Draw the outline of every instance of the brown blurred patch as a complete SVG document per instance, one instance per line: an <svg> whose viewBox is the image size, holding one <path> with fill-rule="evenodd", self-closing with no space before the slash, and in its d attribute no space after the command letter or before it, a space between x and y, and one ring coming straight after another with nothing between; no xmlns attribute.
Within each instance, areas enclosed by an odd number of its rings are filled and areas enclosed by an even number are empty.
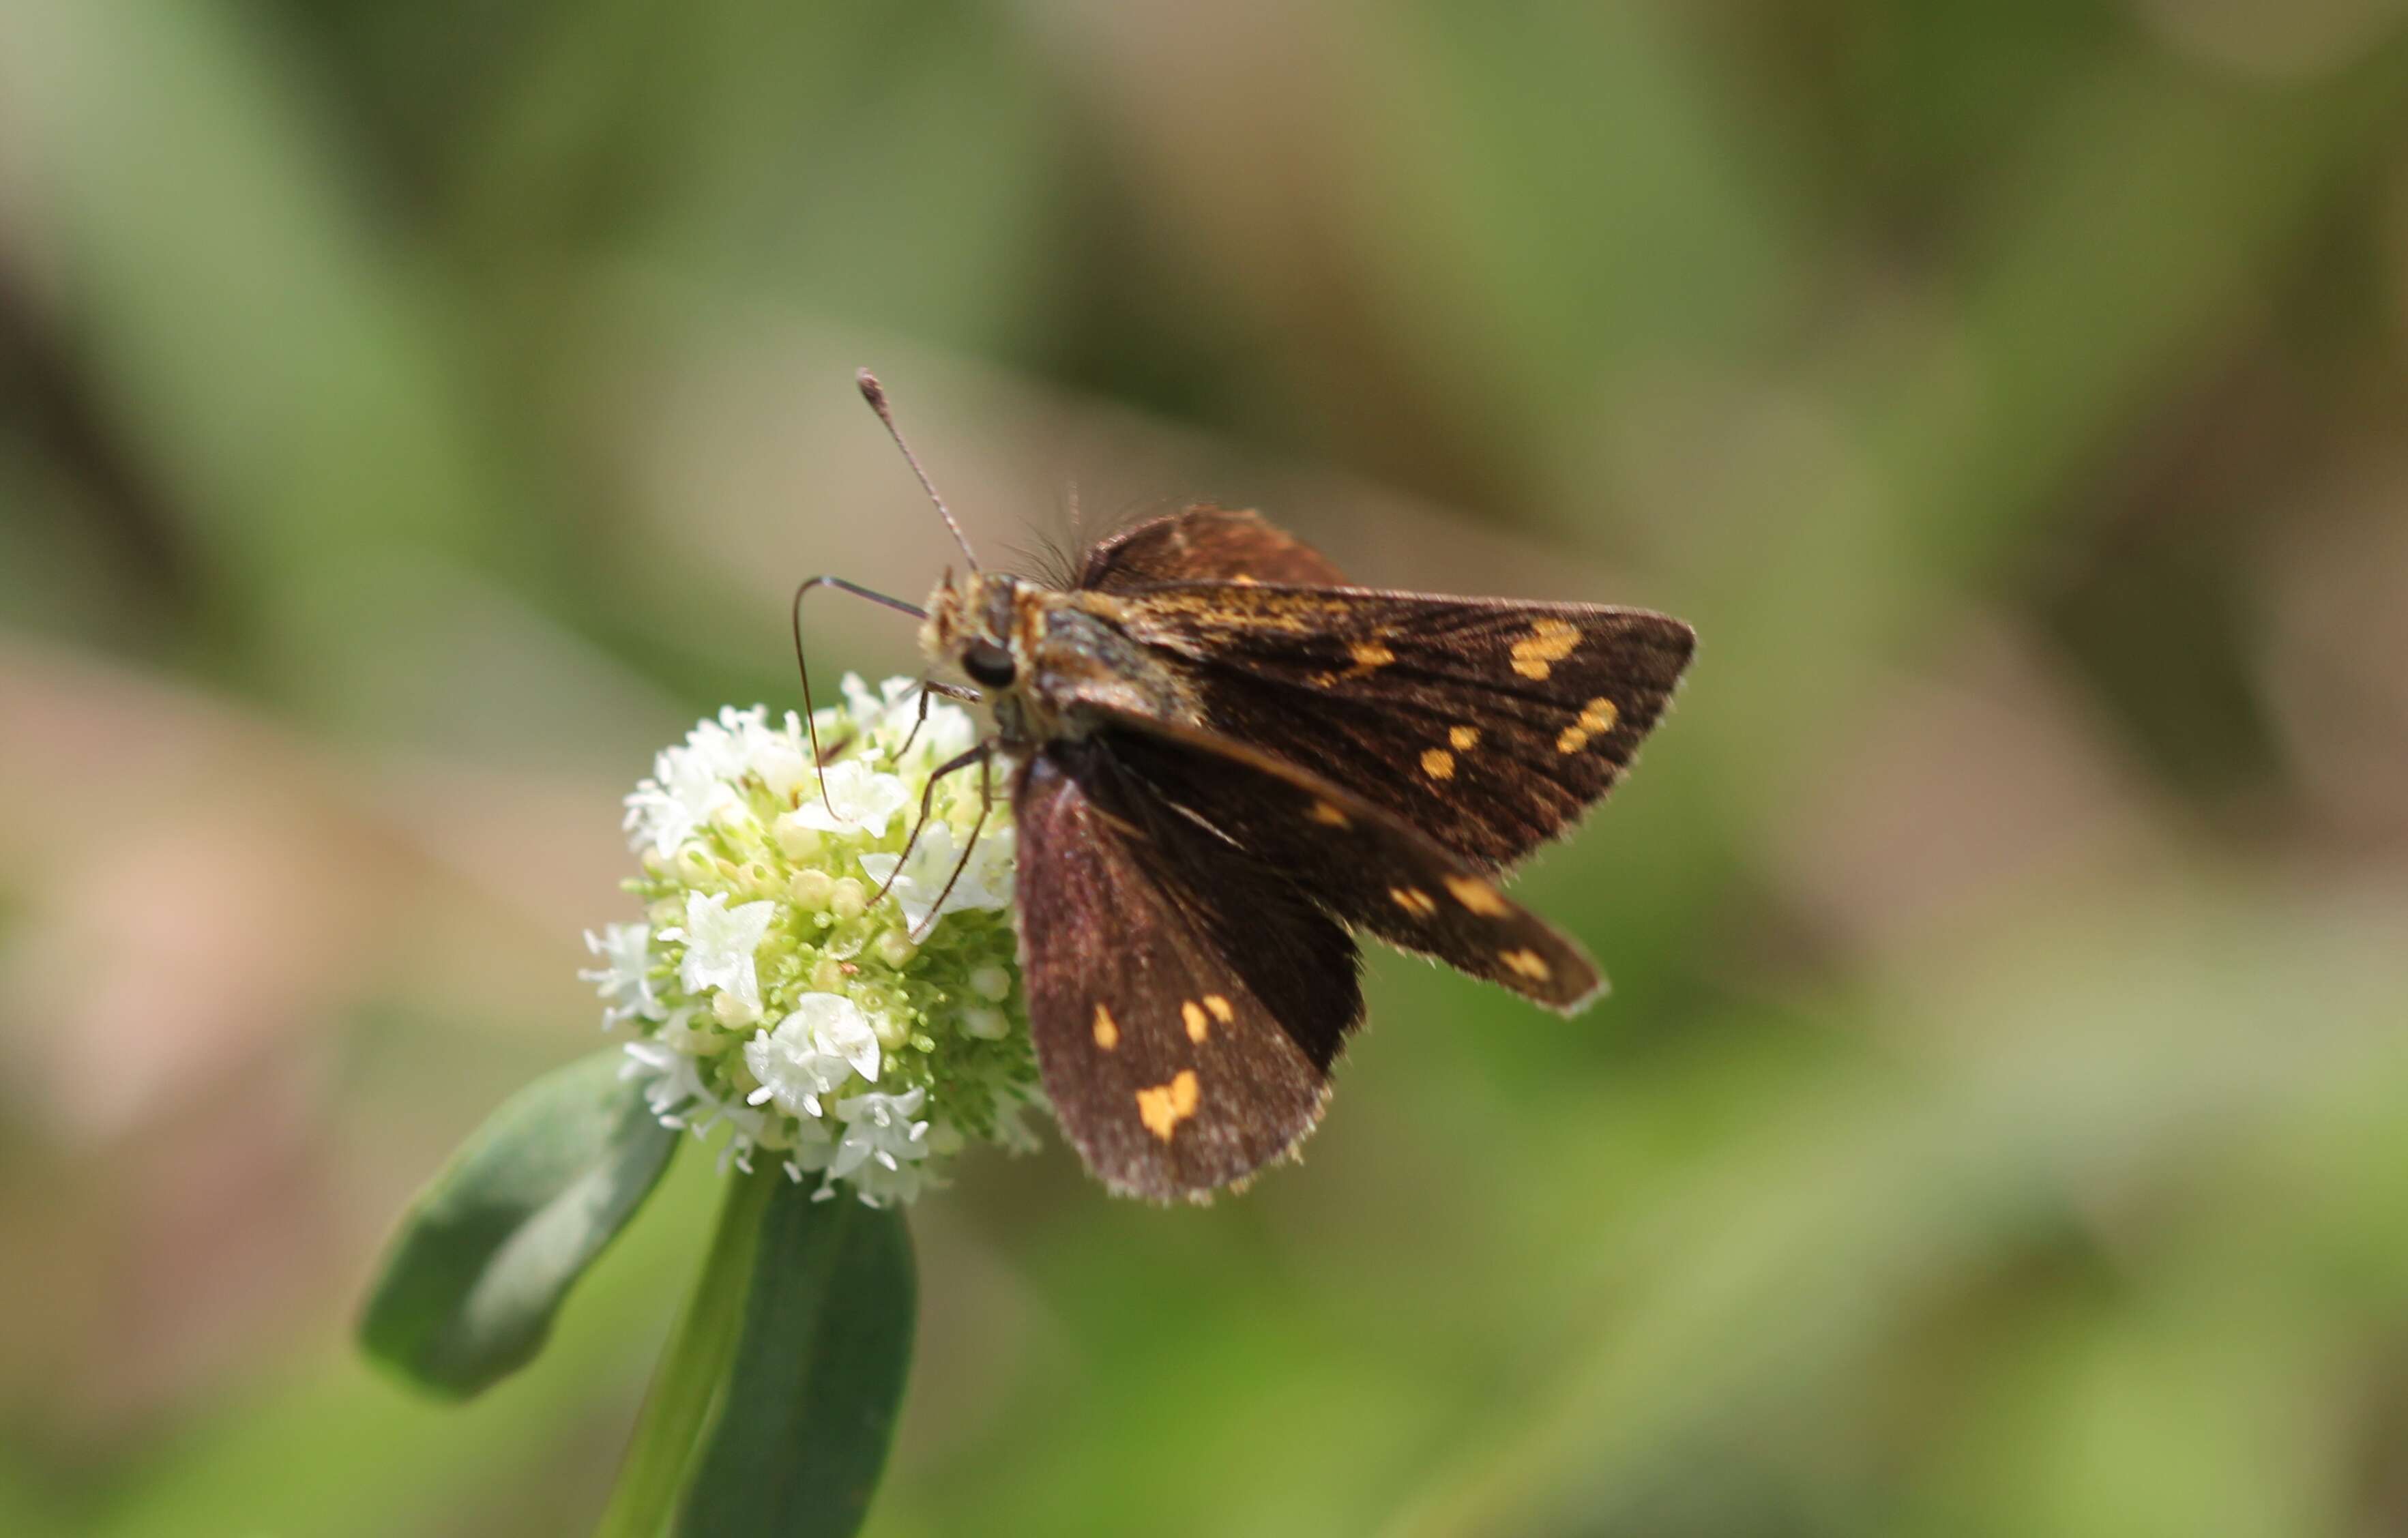
<svg viewBox="0 0 2408 1538"><path fill-rule="evenodd" d="M2167 859L2172 845L2146 780L2122 761L2104 724L2052 670L2028 636L1986 615L1965 625L1925 668L1895 677L1872 705L1848 751L1775 839L1773 853L1781 881L1810 914L1864 959L1898 959L1942 933L1975 923L1995 904L2020 905L2085 873Z"/></svg>
<svg viewBox="0 0 2408 1538"><path fill-rule="evenodd" d="M2396 860L2408 844L2408 522L2399 511L2408 497L2408 463L2388 452L2360 463L2332 494L2337 516L2315 520L2274 549L2267 579L2270 637L2263 663L2267 691L2300 793L2310 803L2317 847L2326 856L2355 864Z"/></svg>

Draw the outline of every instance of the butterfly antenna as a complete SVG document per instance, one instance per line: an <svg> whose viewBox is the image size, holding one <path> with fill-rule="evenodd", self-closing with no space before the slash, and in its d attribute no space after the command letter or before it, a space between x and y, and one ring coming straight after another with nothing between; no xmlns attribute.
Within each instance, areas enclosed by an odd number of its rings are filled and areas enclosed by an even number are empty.
<svg viewBox="0 0 2408 1538"><path fill-rule="evenodd" d="M882 420L945 522L972 570L979 571L979 563L959 524L896 426L883 388L870 371L865 368L857 371L856 381L861 393Z"/></svg>

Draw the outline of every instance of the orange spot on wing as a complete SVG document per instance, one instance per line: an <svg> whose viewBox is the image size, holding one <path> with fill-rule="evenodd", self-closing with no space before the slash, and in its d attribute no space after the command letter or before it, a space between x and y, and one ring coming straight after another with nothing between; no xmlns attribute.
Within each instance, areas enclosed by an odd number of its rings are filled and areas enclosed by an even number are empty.
<svg viewBox="0 0 2408 1538"><path fill-rule="evenodd" d="M1578 627L1566 620L1550 617L1534 621L1529 634L1511 648L1511 664L1517 674L1535 680L1543 680L1549 676L1553 663L1569 657L1578 644L1581 634Z"/></svg>
<svg viewBox="0 0 2408 1538"><path fill-rule="evenodd" d="M1377 641L1358 641L1350 645L1349 651L1354 663L1352 672L1356 675L1367 675L1395 661L1395 654L1391 648Z"/></svg>
<svg viewBox="0 0 2408 1538"><path fill-rule="evenodd" d="M1398 906L1416 918L1428 918L1437 911L1437 903L1425 891L1416 888L1389 888L1389 896Z"/></svg>
<svg viewBox="0 0 2408 1538"><path fill-rule="evenodd" d="M1313 821L1327 826L1342 829L1350 826L1350 819L1341 809L1327 802L1315 800L1309 815Z"/></svg>
<svg viewBox="0 0 2408 1538"><path fill-rule="evenodd" d="M1491 884L1478 877L1455 876L1445 877L1445 886L1462 906L1474 913L1487 918L1503 918L1512 909Z"/></svg>
<svg viewBox="0 0 2408 1538"><path fill-rule="evenodd" d="M1234 1008L1227 997L1218 994L1211 994L1204 997L1203 1004L1216 1019L1225 1024L1230 1023L1234 1018Z"/></svg>
<svg viewBox="0 0 2408 1538"><path fill-rule="evenodd" d="M1450 729L1449 739L1451 747L1459 751L1469 751L1477 747L1482 735L1478 728L1467 725L1460 725Z"/></svg>
<svg viewBox="0 0 2408 1538"><path fill-rule="evenodd" d="M1537 981L1546 981L1552 977L1552 968L1546 961L1534 950L1521 948L1500 952L1500 959L1515 973Z"/></svg>
<svg viewBox="0 0 2408 1538"><path fill-rule="evenodd" d="M1207 1015L1203 1007L1196 1001L1186 1001L1182 1004L1182 1016L1186 1032L1192 1042L1199 1044L1205 1041L1208 1033Z"/></svg>
<svg viewBox="0 0 2408 1538"><path fill-rule="evenodd" d="M1092 1028L1093 1037L1097 1047L1105 1050L1111 1050L1117 1047L1120 1033L1116 1023L1105 1005L1099 1002L1095 1007Z"/></svg>
<svg viewBox="0 0 2408 1538"><path fill-rule="evenodd" d="M1560 755L1579 752L1594 737L1611 732L1618 719L1618 710L1612 699L1600 696L1590 700L1584 708L1575 725L1565 728L1556 740L1556 749Z"/></svg>
<svg viewBox="0 0 2408 1538"><path fill-rule="evenodd" d="M1421 755L1420 765L1425 774L1433 779L1443 780L1452 778L1455 772L1455 757L1449 750L1432 748Z"/></svg>
<svg viewBox="0 0 2408 1538"><path fill-rule="evenodd" d="M1181 1070L1168 1084L1138 1089L1135 1096L1140 1119L1147 1130L1167 1143L1170 1140L1179 1122L1193 1116L1199 1100L1197 1075L1192 1070Z"/></svg>

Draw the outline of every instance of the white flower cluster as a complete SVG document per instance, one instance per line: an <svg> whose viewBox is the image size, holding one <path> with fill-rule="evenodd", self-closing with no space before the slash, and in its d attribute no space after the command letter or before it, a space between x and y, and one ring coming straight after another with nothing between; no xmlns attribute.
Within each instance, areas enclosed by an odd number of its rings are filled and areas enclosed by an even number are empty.
<svg viewBox="0 0 2408 1538"><path fill-rule="evenodd" d="M975 1138L1028 1146L1019 1114L1039 1100L1010 929L1013 832L1001 792L973 843L982 796L975 768L937 782L924 829L903 859L932 771L975 742L974 723L958 706L931 699L922 720L914 679L892 678L876 693L848 675L844 705L814 719L825 766L816 770L805 722L791 711L773 726L765 708L725 709L658 756L653 773L626 800L626 828L646 874L628 885L647 902L646 922L613 924L587 938L607 1028L631 1031L626 1067L665 1125L729 1133L724 1159L750 1170L755 1153L772 1153L795 1180L816 1175L823 1198L842 1185L869 1204L912 1200L931 1179L930 1160Z"/></svg>

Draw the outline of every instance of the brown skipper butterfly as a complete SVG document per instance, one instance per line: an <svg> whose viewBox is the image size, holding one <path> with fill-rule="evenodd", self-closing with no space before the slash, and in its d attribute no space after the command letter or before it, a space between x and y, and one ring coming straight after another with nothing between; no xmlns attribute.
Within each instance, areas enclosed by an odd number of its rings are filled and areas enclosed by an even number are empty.
<svg viewBox="0 0 2408 1538"><path fill-rule="evenodd" d="M1000 765L1018 823L1020 951L1036 1057L1057 1118L1090 1169L1116 1192L1199 1200L1295 1150L1320 1119L1334 1059L1363 1016L1356 934L1363 932L1570 1014L1602 990L1601 974L1578 945L1503 894L1498 874L1561 833L1612 788L1664 710L1694 650L1691 627L1656 612L1596 605L1442 596L1351 587L1327 559L1252 512L1201 505L1112 534L1085 549L1067 587L983 570L895 425L882 389L866 370L858 380L960 545L969 570L946 574L923 609L827 577L802 587L835 586L918 616L930 664L964 681L929 680L929 690L989 705L994 733L938 773L978 771L991 805Z"/></svg>

